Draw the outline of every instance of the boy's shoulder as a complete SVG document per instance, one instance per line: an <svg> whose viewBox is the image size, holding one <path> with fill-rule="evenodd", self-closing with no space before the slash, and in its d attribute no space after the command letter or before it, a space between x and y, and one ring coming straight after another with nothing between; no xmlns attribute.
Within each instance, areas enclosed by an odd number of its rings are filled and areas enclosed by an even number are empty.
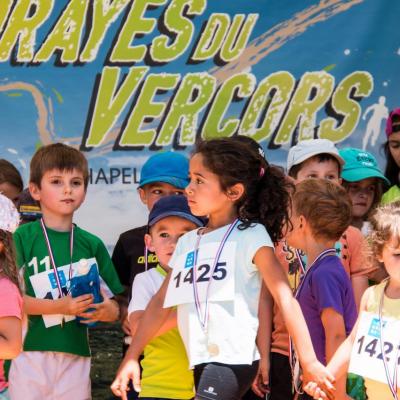
<svg viewBox="0 0 400 400"><path fill-rule="evenodd" d="M104 245L103 241L99 237L92 233L88 231L83 229L76 225L74 225L74 234L75 238L77 236L83 238L88 241L94 244L100 244Z"/></svg>
<svg viewBox="0 0 400 400"><path fill-rule="evenodd" d="M316 268L313 274L313 279L317 278L323 280L328 280L333 278L340 281L349 281L349 278L346 272L342 262L339 257L335 256L326 257L321 260L319 264L318 268Z"/></svg>
<svg viewBox="0 0 400 400"><path fill-rule="evenodd" d="M33 235L40 231L41 229L39 219L35 221L29 222L21 225L17 228L14 234L14 235L18 235L24 237L34 237L31 235Z"/></svg>

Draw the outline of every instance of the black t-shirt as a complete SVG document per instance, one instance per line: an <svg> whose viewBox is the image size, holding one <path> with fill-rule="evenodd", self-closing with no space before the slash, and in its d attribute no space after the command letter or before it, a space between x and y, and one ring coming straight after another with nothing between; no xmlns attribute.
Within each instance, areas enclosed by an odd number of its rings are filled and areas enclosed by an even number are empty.
<svg viewBox="0 0 400 400"><path fill-rule="evenodd" d="M137 274L145 271L145 251L144 236L147 231L147 225L144 226L132 229L121 234L115 246L112 256L112 260L115 266L117 273L122 284L130 290L134 279ZM156 267L158 262L157 256L148 250L148 269Z"/></svg>

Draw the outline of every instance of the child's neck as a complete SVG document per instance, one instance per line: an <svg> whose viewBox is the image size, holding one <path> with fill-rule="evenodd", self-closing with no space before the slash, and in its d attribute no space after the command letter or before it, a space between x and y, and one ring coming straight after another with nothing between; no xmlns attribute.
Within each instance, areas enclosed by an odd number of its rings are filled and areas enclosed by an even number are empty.
<svg viewBox="0 0 400 400"><path fill-rule="evenodd" d="M237 217L237 214L236 210L232 209L229 213L219 213L211 214L210 213L208 222L206 226L206 231L211 231L232 223Z"/></svg>
<svg viewBox="0 0 400 400"><path fill-rule="evenodd" d="M385 293L387 297L394 299L400 299L400 282L395 281L393 278L389 278L389 282L386 288Z"/></svg>
<svg viewBox="0 0 400 400"><path fill-rule="evenodd" d="M362 227L364 222L363 218L359 217L353 217L351 223L351 225L361 230Z"/></svg>
<svg viewBox="0 0 400 400"><path fill-rule="evenodd" d="M72 227L72 223L73 215L63 216L55 215L48 213L44 212L43 215L43 219L46 227L56 231L65 232L66 232L70 231Z"/></svg>
<svg viewBox="0 0 400 400"><path fill-rule="evenodd" d="M307 263L308 267L312 264L321 253L326 250L334 247L334 241L321 240L321 241L314 240L307 243L307 244L303 250L307 256Z"/></svg>

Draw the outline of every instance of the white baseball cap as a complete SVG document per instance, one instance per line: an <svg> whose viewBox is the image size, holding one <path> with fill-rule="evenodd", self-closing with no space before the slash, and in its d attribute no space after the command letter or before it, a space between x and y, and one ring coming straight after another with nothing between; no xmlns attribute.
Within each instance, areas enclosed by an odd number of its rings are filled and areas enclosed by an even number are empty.
<svg viewBox="0 0 400 400"><path fill-rule="evenodd" d="M18 226L20 221L20 216L12 201L5 196L0 193L0 229L6 231L13 233Z"/></svg>
<svg viewBox="0 0 400 400"><path fill-rule="evenodd" d="M289 173L290 169L294 166L299 164L308 159L319 154L328 154L333 156L338 162L341 168L345 162L341 157L338 150L333 142L327 139L311 139L307 140L301 141L296 145L290 148L288 153L287 162L287 172Z"/></svg>

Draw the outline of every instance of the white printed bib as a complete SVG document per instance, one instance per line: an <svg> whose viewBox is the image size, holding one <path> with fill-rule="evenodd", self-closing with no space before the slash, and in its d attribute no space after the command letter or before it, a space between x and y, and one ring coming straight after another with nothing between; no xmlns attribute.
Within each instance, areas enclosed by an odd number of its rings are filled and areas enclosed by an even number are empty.
<svg viewBox="0 0 400 400"><path fill-rule="evenodd" d="M235 264L236 246L236 242L227 242L224 246L213 274L211 274L211 269L213 268L215 256L218 250L219 243L208 243L199 246L196 265L196 280L200 302L206 302L207 288L210 283L208 301L228 301L234 299L235 279L235 273L234 268ZM194 251L179 255L174 264L164 304L164 307L169 307L181 304L194 303L193 286L194 275L193 270L195 259Z"/></svg>
<svg viewBox="0 0 400 400"><path fill-rule="evenodd" d="M357 335L353 346L349 368L349 372L386 384L388 384L383 361L381 346L380 328L379 315L364 311L361 313L358 328ZM396 350L400 343L400 320L383 317L383 353L386 358L389 374L392 379L395 366L399 369L400 353ZM397 385L400 386L399 370L398 372ZM396 354L398 359L396 361Z"/></svg>
<svg viewBox="0 0 400 400"><path fill-rule="evenodd" d="M43 272L30 276L30 279L36 298L41 299L46 299L55 300L59 298L59 294L56 279L52 268ZM63 318L65 322L74 320L76 316L70 315L52 314L50 315L42 315L45 326L47 328L57 325L61 325ZM57 268L63 292L67 295L69 283L70 264L68 264ZM100 276L101 288L106 291L107 296L112 297L112 293L101 277ZM71 276L74 276L79 265L79 262L74 262L72 266ZM96 258L91 258L87 260L89 267L95 263L97 267L97 262Z"/></svg>

